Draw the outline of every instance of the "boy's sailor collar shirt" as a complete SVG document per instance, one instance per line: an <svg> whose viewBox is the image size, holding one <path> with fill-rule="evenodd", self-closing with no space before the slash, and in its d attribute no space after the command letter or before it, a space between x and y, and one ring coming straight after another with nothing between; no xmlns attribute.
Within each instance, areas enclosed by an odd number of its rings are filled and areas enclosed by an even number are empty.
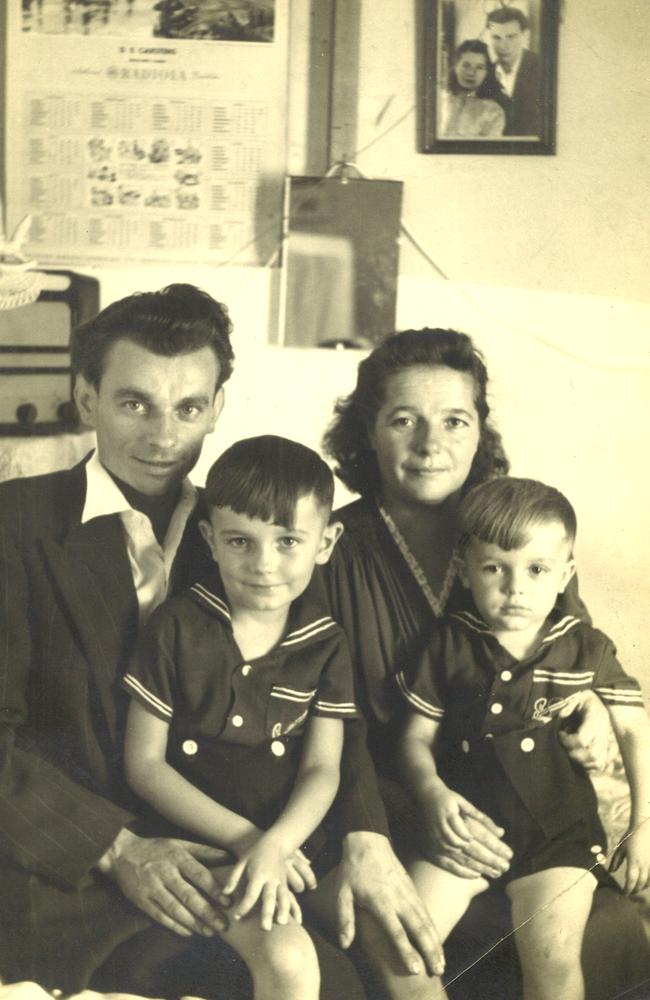
<svg viewBox="0 0 650 1000"><path fill-rule="evenodd" d="M216 738L227 743L251 746L267 741L272 754L283 756L287 737L300 735L310 714L346 720L358 716L354 701L352 671L346 637L317 596L321 590L312 582L302 596L292 604L286 629L279 642L265 655L248 661L243 658L233 635L230 612L216 565L213 574L157 609L144 632L136 667L122 681L128 693L154 714L170 724L172 738L180 741L185 752L200 753L202 741Z"/></svg>
<svg viewBox="0 0 650 1000"><path fill-rule="evenodd" d="M643 702L638 682L623 672L611 640L601 632L572 615L551 614L535 648L529 656L519 661L504 648L475 609L452 613L436 625L427 647L413 673L399 672L396 683L411 709L443 724L453 743L459 740L462 749L478 739L486 739L517 730L542 727L557 718L559 711L571 703L571 696L588 689L594 689L605 704L641 706Z"/></svg>
<svg viewBox="0 0 650 1000"><path fill-rule="evenodd" d="M436 758L444 780L507 829L519 827L522 813L502 805L512 797L512 791L504 793L505 781L550 840L596 811L594 793L588 778L574 768L557 737L558 713L578 692L593 688L606 704L642 705L639 683L625 674L617 660L612 642L600 631L574 617L553 612L533 653L520 662L503 648L475 609L451 614L437 625L413 675L397 674L397 683L410 708L441 724ZM602 850L603 835L592 831L588 849ZM501 806L495 808L497 789Z"/></svg>

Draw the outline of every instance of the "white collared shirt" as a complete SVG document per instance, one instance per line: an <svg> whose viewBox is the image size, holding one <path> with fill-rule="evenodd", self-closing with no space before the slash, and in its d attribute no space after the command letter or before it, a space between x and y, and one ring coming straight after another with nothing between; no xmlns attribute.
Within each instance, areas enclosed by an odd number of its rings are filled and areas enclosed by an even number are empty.
<svg viewBox="0 0 650 1000"><path fill-rule="evenodd" d="M517 75L523 55L523 48L519 54L517 60L509 72L505 71L498 61L495 65L495 71L497 79L504 93L510 98L512 98Z"/></svg>
<svg viewBox="0 0 650 1000"><path fill-rule="evenodd" d="M117 485L101 463L96 450L86 464L86 496L81 519L82 525L97 517L119 514L123 526L128 556L137 597L141 624L166 597L173 563L189 517L197 503L197 491L193 484L186 478L181 485L181 495L172 517L162 546L156 538L150 520L145 514L131 507Z"/></svg>

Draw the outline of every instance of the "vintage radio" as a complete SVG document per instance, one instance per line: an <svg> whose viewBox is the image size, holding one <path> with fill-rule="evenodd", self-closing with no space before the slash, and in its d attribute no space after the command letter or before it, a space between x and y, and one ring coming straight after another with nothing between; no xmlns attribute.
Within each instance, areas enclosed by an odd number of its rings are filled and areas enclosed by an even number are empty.
<svg viewBox="0 0 650 1000"><path fill-rule="evenodd" d="M42 289L36 301L26 305L0 310L0 435L35 435L77 430L79 426L72 395L69 349L69 337L72 328L96 314L99 308L99 285L96 279L64 270L40 270Z"/></svg>

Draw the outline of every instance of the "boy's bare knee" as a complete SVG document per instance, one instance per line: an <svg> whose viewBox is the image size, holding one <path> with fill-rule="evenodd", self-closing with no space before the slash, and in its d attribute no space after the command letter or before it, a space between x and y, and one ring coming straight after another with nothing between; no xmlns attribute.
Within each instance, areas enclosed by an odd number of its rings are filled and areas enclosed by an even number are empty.
<svg viewBox="0 0 650 1000"><path fill-rule="evenodd" d="M258 972L260 976L267 980L271 979L289 995L293 996L300 986L312 988L319 983L319 969L315 949L309 935L302 928L296 927L294 933L292 928L283 928L281 934L274 933L275 929L262 937L261 943L249 965L254 978Z"/></svg>

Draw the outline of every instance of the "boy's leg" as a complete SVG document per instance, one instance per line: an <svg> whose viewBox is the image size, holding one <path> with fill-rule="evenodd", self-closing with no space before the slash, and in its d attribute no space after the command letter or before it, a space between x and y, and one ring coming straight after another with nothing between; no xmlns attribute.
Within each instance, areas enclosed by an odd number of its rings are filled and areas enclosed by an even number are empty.
<svg viewBox="0 0 650 1000"><path fill-rule="evenodd" d="M408 973L391 941L367 912L356 910L357 930L354 955L373 1000L444 1000L446 994L440 979L423 971L416 975ZM473 896L487 888L487 882L481 879L469 880L461 879L435 868L427 862L419 862L410 870L416 885L427 904L429 891L436 898L435 872L440 874L440 903L431 912L442 941L453 925L461 916ZM301 896L304 911L333 937L337 935L336 923L338 876L336 868L321 879L316 890ZM444 914L447 905L458 913L443 936L437 924L438 915ZM459 904L459 896L464 896L464 902Z"/></svg>
<svg viewBox="0 0 650 1000"><path fill-rule="evenodd" d="M445 942L450 933L466 911L472 899L488 889L489 883L486 879L481 877L466 879L452 874L422 859L418 859L409 866L409 872L438 932L441 942Z"/></svg>
<svg viewBox="0 0 650 1000"><path fill-rule="evenodd" d="M544 870L515 880L509 884L506 890L512 904L512 917L516 944L522 967L525 1000L585 1000L584 981L580 960L583 933L589 914L597 881L591 873L583 869L571 867L559 867Z"/></svg>
<svg viewBox="0 0 650 1000"><path fill-rule="evenodd" d="M239 921L231 921L229 928L219 934L244 960L252 977L254 988L254 1000L319 1000L320 975L314 946L306 930L294 922L283 925L274 924L270 932L261 929L259 909Z"/></svg>
<svg viewBox="0 0 650 1000"><path fill-rule="evenodd" d="M274 924L270 931L262 930L260 922L260 909L257 905L254 910L241 920L230 920L228 928L220 933L220 937L238 953L246 964L253 980L254 1000L319 1000L320 974L314 946L306 930L292 919L285 925ZM213 873L225 883L232 868L224 867Z"/></svg>

